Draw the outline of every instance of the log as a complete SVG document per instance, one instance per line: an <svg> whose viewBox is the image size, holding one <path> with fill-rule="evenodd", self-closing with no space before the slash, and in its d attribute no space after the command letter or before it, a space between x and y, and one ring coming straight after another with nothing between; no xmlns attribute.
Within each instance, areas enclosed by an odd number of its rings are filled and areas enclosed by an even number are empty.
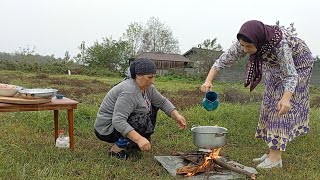
<svg viewBox="0 0 320 180"><path fill-rule="evenodd" d="M199 168L199 166L184 166L176 170L176 174L187 174L191 173L193 175L199 173L205 172L208 170Z"/></svg>
<svg viewBox="0 0 320 180"><path fill-rule="evenodd" d="M200 162L199 161L203 160L203 159L205 155L204 153L198 152L185 153L181 152L177 152L172 155L178 155L182 158L191 162L197 165L199 165Z"/></svg>
<svg viewBox="0 0 320 180"><path fill-rule="evenodd" d="M219 159L221 158L215 158L214 161L216 164L226 169L236 172L240 174L242 174L252 179L256 179L256 174L252 173L251 173L240 168L238 168L232 165L228 164L228 163L221 160Z"/></svg>

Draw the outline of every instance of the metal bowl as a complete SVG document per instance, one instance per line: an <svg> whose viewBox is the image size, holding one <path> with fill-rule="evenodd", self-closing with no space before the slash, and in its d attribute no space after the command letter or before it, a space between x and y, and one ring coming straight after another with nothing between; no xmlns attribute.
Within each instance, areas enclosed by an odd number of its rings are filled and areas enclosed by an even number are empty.
<svg viewBox="0 0 320 180"><path fill-rule="evenodd" d="M18 86L15 88L0 88L0 96L11 97L15 96L18 92L18 91L22 89L23 88Z"/></svg>
<svg viewBox="0 0 320 180"><path fill-rule="evenodd" d="M18 92L20 96L20 97L28 99L46 98L51 98L56 95L56 94L58 90L56 89L21 89L23 90L19 90Z"/></svg>

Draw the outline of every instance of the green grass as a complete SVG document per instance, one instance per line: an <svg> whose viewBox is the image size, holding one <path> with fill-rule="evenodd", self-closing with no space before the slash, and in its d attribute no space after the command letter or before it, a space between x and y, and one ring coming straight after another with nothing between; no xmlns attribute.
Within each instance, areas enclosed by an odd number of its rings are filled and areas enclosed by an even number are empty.
<svg viewBox="0 0 320 180"><path fill-rule="evenodd" d="M153 157L157 155L168 155L177 151L190 151L196 149L192 142L192 133L190 129L192 125L217 125L226 127L229 132L227 139L227 145L222 149L222 153L234 160L248 166L253 166L251 159L259 156L267 151L267 147L263 141L254 139L255 128L258 120L260 103L243 104L222 102L217 110L210 112L206 111L198 103L180 111L188 121L188 129L184 131L178 129L174 121L161 112L157 121L156 131L152 138L152 151L141 153L141 158L135 156L126 161L118 160L107 155L110 145L98 140L92 131L96 113L103 98L108 89L122 78L100 78L81 76L59 76L50 75L48 79L36 79L37 75L33 74L19 74L20 78L16 76L15 72L1 71L0 76L10 83L27 87L45 87L54 86L59 88L60 86L75 99L81 102L75 112L75 149L73 153L66 149L59 149L54 146L53 111L32 112L0 113L0 179L174 179ZM267 171L259 170L258 179L266 180L271 179L319 179L320 140L319 136L320 132L320 108L312 108L310 118L311 132L304 136L299 137L289 144L287 150L283 155L284 165L283 169L276 169ZM197 82L170 80L163 78L156 78L156 86L160 89L176 94L180 90L193 90L200 87L201 82ZM241 84L216 83L214 88L216 92L221 92L231 87L247 93L248 89L243 88ZM60 111L60 127L67 130L66 112ZM52 79L64 79L69 81L60 85L50 83ZM89 93L82 91L76 91L77 88L89 88L94 87ZM311 90L314 96L320 93L320 89L315 87ZM71 83L77 81L83 82L83 87L79 83L76 88ZM263 87L258 87L257 92L262 92ZM95 93L93 89L99 89Z"/></svg>

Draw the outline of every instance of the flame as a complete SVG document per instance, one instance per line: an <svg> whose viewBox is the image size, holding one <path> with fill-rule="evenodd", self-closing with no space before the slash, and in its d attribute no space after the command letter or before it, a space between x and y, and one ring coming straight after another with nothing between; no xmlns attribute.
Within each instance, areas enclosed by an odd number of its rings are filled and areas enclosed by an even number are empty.
<svg viewBox="0 0 320 180"><path fill-rule="evenodd" d="M216 149L212 149L212 151L209 155L209 158L210 156L213 160L214 159L219 157L219 153L221 149L222 148L218 148Z"/></svg>
<svg viewBox="0 0 320 180"><path fill-rule="evenodd" d="M212 163L212 161L210 161L219 157L219 153L221 149L222 148L215 148L217 149L212 149L212 153L211 151L207 156L206 154L204 161L192 172L187 173L187 174L185 175L189 177L194 175L198 172L204 170L209 167Z"/></svg>

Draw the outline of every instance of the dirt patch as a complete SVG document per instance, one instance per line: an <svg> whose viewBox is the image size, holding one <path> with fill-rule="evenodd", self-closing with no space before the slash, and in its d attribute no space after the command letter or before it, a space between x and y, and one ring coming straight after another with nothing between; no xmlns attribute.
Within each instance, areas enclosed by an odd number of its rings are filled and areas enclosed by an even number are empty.
<svg viewBox="0 0 320 180"><path fill-rule="evenodd" d="M197 89L189 91L187 90L181 90L177 92L171 92L164 90L160 91L161 94L166 97L179 109L185 109L196 105L200 105L202 102L202 100L204 95L197 87Z"/></svg>
<svg viewBox="0 0 320 180"><path fill-rule="evenodd" d="M163 95L169 99L178 109L184 109L189 108L196 105L202 105L202 101L204 97L204 93L202 92L197 88L193 90L182 90L174 93L169 91L164 90L160 91L162 95ZM241 104L255 102L260 102L262 99L262 95L257 93L249 93L243 92L233 88L229 88L229 89L224 91L224 92L218 94L219 100L220 102L241 103Z"/></svg>
<svg viewBox="0 0 320 180"><path fill-rule="evenodd" d="M250 93L244 92L241 91L233 88L230 88L226 90L221 95L220 101L223 101L233 103L245 103L256 102L260 102L262 99L262 94L257 93L253 92Z"/></svg>
<svg viewBox="0 0 320 180"><path fill-rule="evenodd" d="M82 98L82 97L93 94L106 93L112 88L109 85L105 84L102 82L97 83L89 80L65 80L57 82L58 81L54 80L50 82L50 83L56 86L59 90L59 92L61 92L69 97L78 101L81 102ZM58 86L62 84L67 85L71 87L62 86Z"/></svg>
<svg viewBox="0 0 320 180"><path fill-rule="evenodd" d="M43 87L43 85L41 81L46 81L45 83L46 87L54 88L59 90L59 92L64 94L66 96L77 101L81 102L81 101L83 97L91 94L106 93L111 89L111 86L100 81L96 80L80 80L76 79L60 78L59 79L55 78L45 77L43 75L43 79L39 80L39 78L33 77L28 78L27 81L31 83L33 87L31 88L39 87Z"/></svg>

